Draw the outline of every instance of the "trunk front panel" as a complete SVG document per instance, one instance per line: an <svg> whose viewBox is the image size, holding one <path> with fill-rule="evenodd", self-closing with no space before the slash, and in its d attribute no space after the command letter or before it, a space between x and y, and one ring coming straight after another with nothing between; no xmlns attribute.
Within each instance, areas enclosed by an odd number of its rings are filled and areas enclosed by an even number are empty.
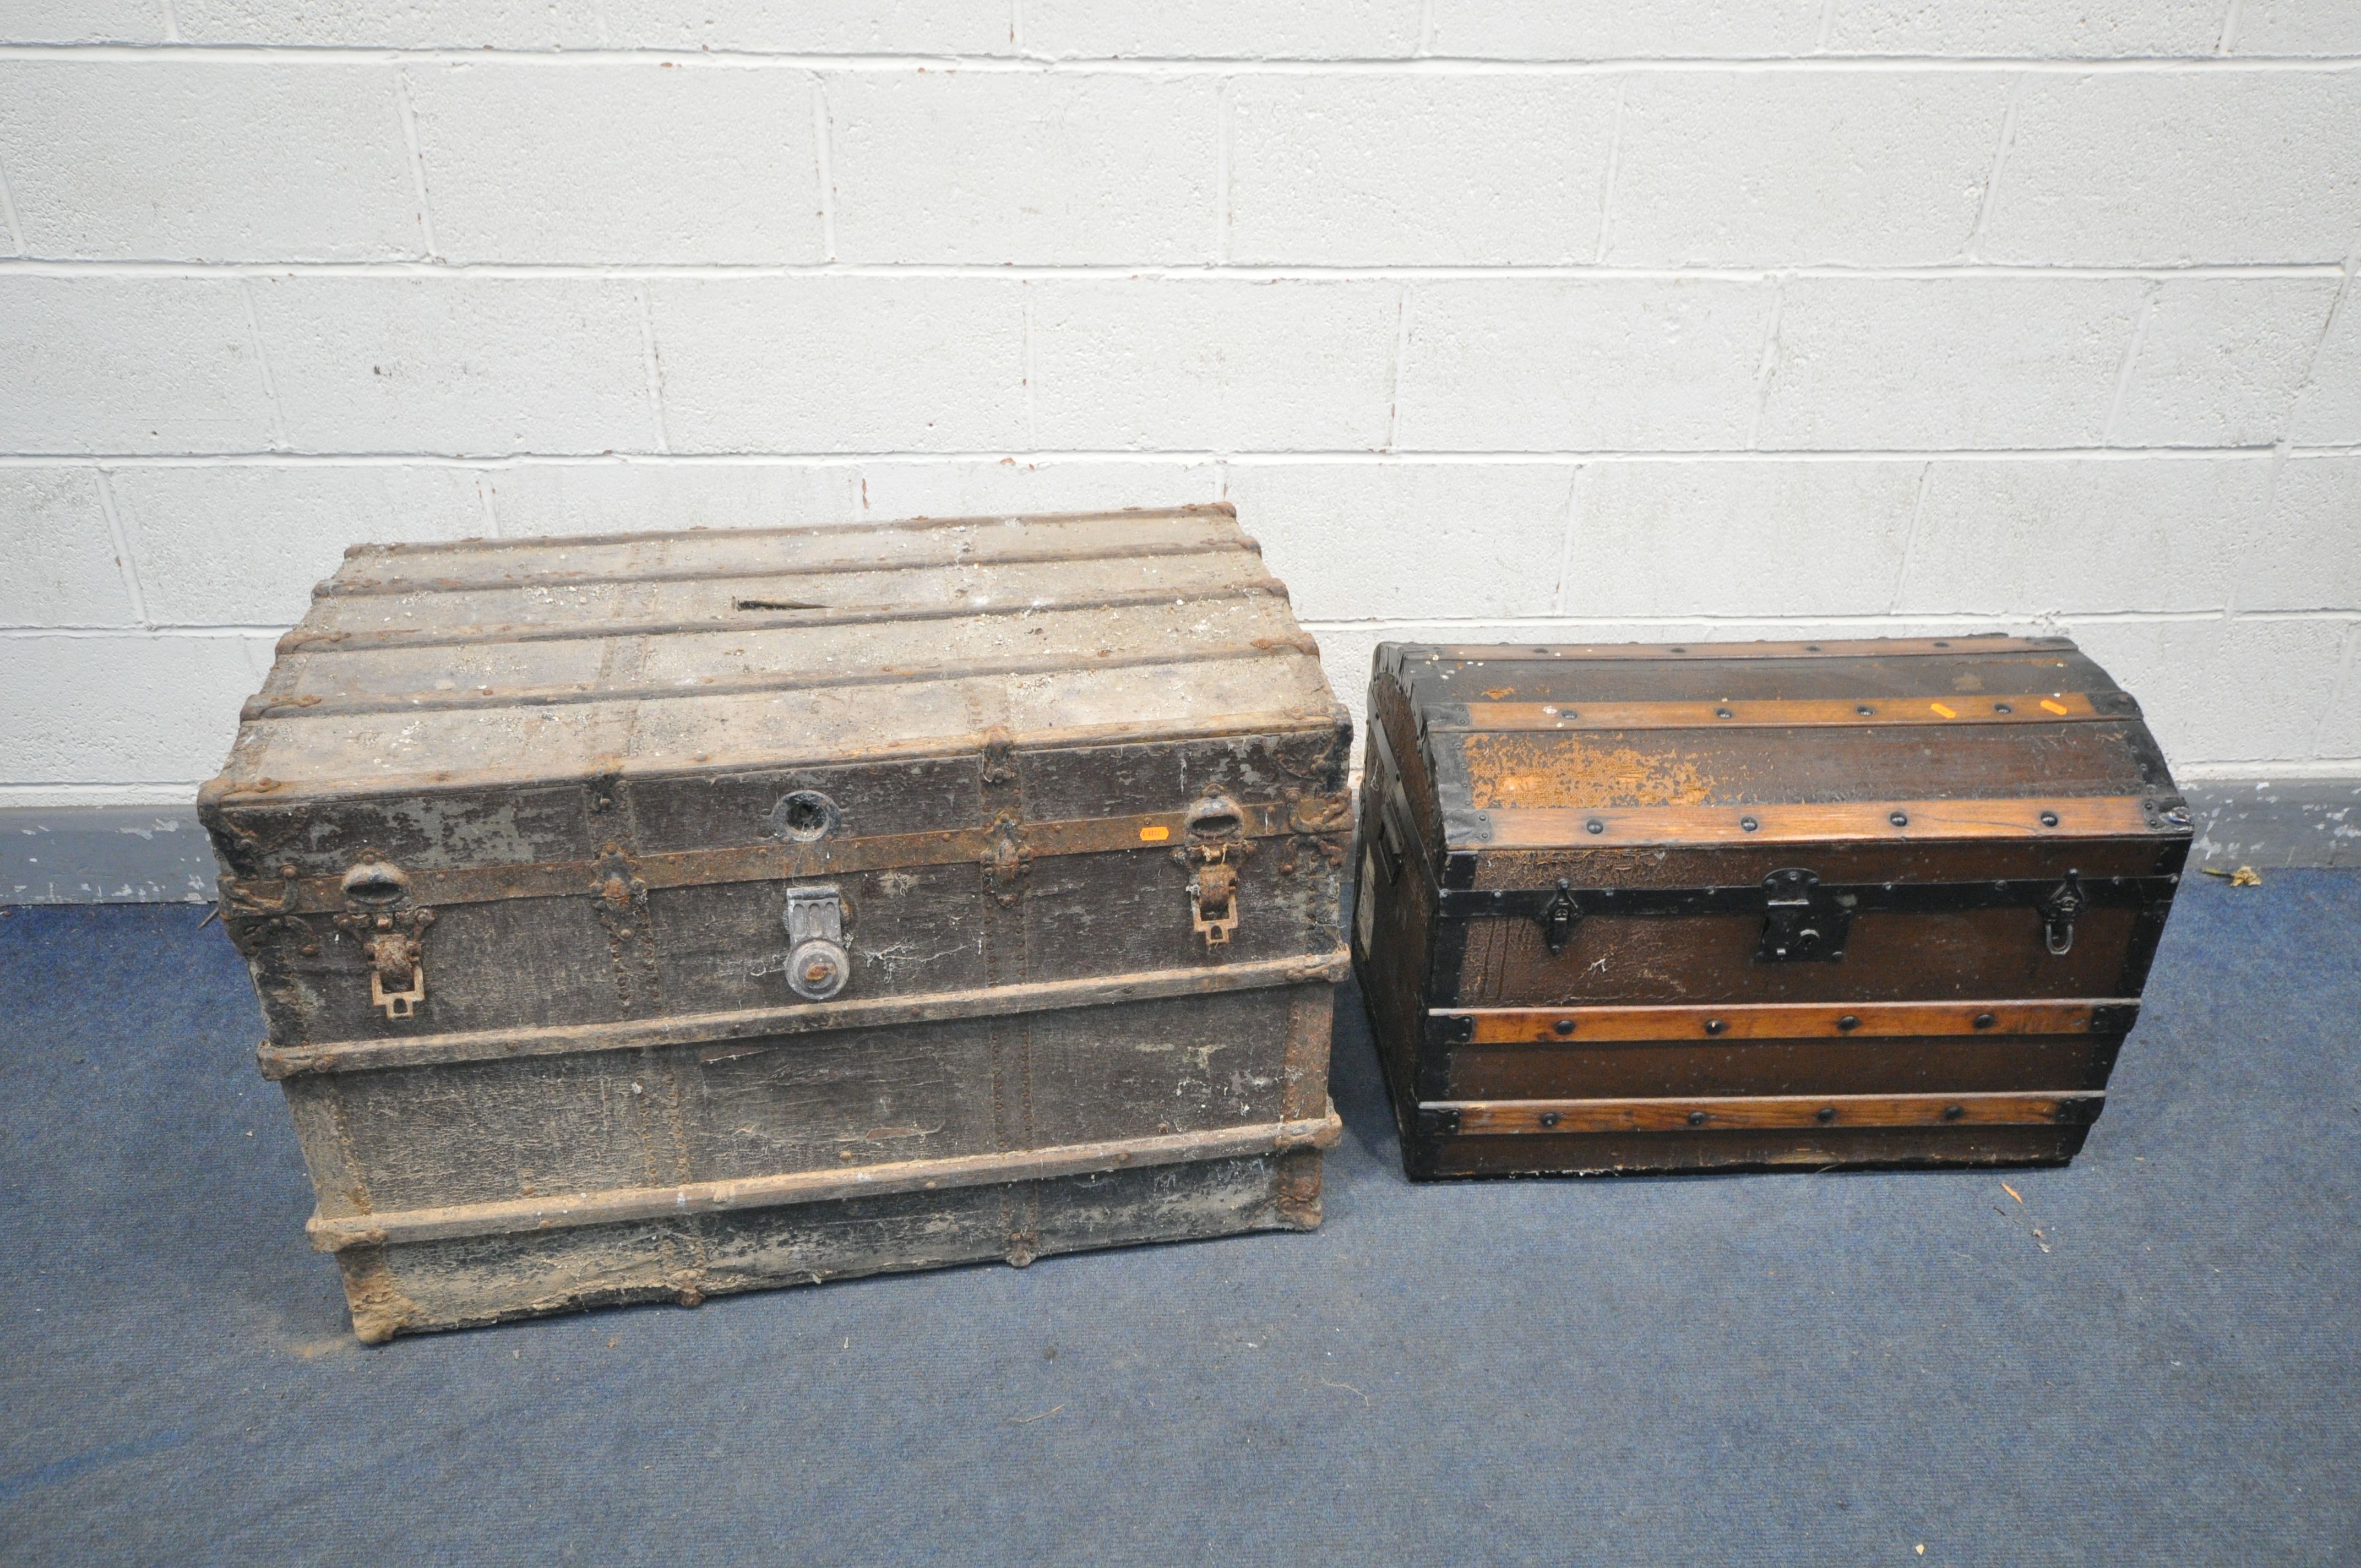
<svg viewBox="0 0 2361 1568"><path fill-rule="evenodd" d="M1279 1122L1319 1110L1291 1069L1324 1045L1329 988L1321 985L705 1044L302 1075L284 1081L320 1189L322 1213L339 1216L826 1170Z"/></svg>

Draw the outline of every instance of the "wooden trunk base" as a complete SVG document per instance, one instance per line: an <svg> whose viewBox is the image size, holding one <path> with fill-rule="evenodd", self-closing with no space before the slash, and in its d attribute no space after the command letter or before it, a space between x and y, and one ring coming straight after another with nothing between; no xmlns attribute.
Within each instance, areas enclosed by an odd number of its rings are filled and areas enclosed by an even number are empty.
<svg viewBox="0 0 2361 1568"><path fill-rule="evenodd" d="M916 1192L531 1234L353 1246L338 1253L357 1336L374 1344L401 1333L463 1328L614 1305L666 1300L691 1306L718 1294L1001 1260L1022 1266L1039 1256L1132 1245L1209 1238L1261 1230L1315 1228L1319 1223L1320 1152L1306 1150L933 1192Z"/></svg>
<svg viewBox="0 0 2361 1568"><path fill-rule="evenodd" d="M2087 1125L1963 1125L1940 1127L1861 1127L1803 1131L1752 1129L1566 1135L1473 1135L1435 1138L1412 1136L1404 1145L1405 1168L1412 1179L1552 1175L1587 1176L1862 1168L1921 1168L2060 1165L2069 1162L2083 1145Z"/></svg>

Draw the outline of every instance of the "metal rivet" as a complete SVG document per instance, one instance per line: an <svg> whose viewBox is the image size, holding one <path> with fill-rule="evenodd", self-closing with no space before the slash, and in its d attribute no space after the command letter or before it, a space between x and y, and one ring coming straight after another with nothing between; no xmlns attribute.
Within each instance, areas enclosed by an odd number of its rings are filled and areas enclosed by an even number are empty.
<svg viewBox="0 0 2361 1568"><path fill-rule="evenodd" d="M1938 648L1948 648L1951 644L1947 641L1941 640L1938 640L1933 642L1933 646Z"/></svg>
<svg viewBox="0 0 2361 1568"><path fill-rule="evenodd" d="M1685 654L1686 651L1686 647L1675 646L1668 649L1668 652L1675 654Z"/></svg>
<svg viewBox="0 0 2361 1568"><path fill-rule="evenodd" d="M1837 1027L1841 1031L1849 1032L1858 1027L1861 1021L1856 1015L1847 1014L1839 1017L1837 1021Z"/></svg>
<svg viewBox="0 0 2361 1568"><path fill-rule="evenodd" d="M1720 1034L1727 1028L1726 1021L1719 1019L1708 1019L1703 1024L1706 1034L1717 1036Z"/></svg>
<svg viewBox="0 0 2361 1568"><path fill-rule="evenodd" d="M1759 822L1755 817L1747 817L1741 819L1741 826L1743 831L1752 833L1759 829Z"/></svg>
<svg viewBox="0 0 2361 1568"><path fill-rule="evenodd" d="M1718 707L1715 711L1715 715L1718 718L1728 719L1734 718L1732 710L1727 707Z"/></svg>
<svg viewBox="0 0 2361 1568"><path fill-rule="evenodd" d="M1553 1128L1558 1125L1562 1119L1561 1113L1554 1112L1542 1113L1539 1118L1540 1124L1544 1128Z"/></svg>
<svg viewBox="0 0 2361 1568"><path fill-rule="evenodd" d="M1817 1123L1825 1124L1833 1123L1837 1117L1837 1113L1834 1107L1824 1107L1815 1112L1815 1119Z"/></svg>
<svg viewBox="0 0 2361 1568"><path fill-rule="evenodd" d="M2012 706L2006 703L1996 703L1993 709L1995 713L2003 715L2012 714L2014 710Z"/></svg>
<svg viewBox="0 0 2361 1568"><path fill-rule="evenodd" d="M1701 1110L1689 1112L1686 1120L1688 1124L1693 1127L1705 1125L1708 1120L1708 1116L1707 1113Z"/></svg>
<svg viewBox="0 0 2361 1568"><path fill-rule="evenodd" d="M2042 826L2048 828L2058 827L2060 819L2056 812L2044 810L2039 816L2039 820Z"/></svg>
<svg viewBox="0 0 2361 1568"><path fill-rule="evenodd" d="M1907 826L1909 818L1906 813L1902 811L1895 811L1889 814L1889 822L1894 826L1899 828Z"/></svg>
<svg viewBox="0 0 2361 1568"><path fill-rule="evenodd" d="M1605 829L1605 825L1601 819L1594 817L1588 819L1586 823L1586 830L1594 835L1602 834Z"/></svg>
<svg viewBox="0 0 2361 1568"><path fill-rule="evenodd" d="M1561 1036L1570 1036L1577 1030L1576 1021L1572 1019L1560 1019L1555 1022L1553 1026L1555 1033Z"/></svg>
<svg viewBox="0 0 2361 1568"><path fill-rule="evenodd" d="M1964 1107L1958 1104L1951 1104L1945 1107L1941 1113L1942 1121L1954 1122L1960 1120L1964 1115Z"/></svg>
<svg viewBox="0 0 2361 1568"><path fill-rule="evenodd" d="M1806 643L1804 650L1808 652L1818 652L1822 651L1821 646L1816 643Z"/></svg>
<svg viewBox="0 0 2361 1568"><path fill-rule="evenodd" d="M1864 717L1872 716L1875 708L1867 705L1857 705L1855 711L1857 715Z"/></svg>
<svg viewBox="0 0 2361 1568"><path fill-rule="evenodd" d="M1996 1023L1996 1016L1988 1011L1975 1015L1972 1020L1973 1026L1979 1029L1992 1028Z"/></svg>

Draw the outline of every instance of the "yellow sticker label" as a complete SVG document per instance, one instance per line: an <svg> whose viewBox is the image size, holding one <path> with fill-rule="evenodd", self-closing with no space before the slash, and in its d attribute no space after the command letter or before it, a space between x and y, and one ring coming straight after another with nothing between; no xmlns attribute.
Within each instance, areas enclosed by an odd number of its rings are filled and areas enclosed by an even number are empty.
<svg viewBox="0 0 2361 1568"><path fill-rule="evenodd" d="M1939 702L1932 702L1930 706L1931 710L1938 715L1947 719L1956 718L1958 716L1956 710Z"/></svg>
<svg viewBox="0 0 2361 1568"><path fill-rule="evenodd" d="M1141 840L1148 842L1159 842L1169 839L1171 830L1166 826L1149 826L1139 828L1139 837Z"/></svg>
<svg viewBox="0 0 2361 1568"><path fill-rule="evenodd" d="M2045 698L2040 701L2039 707L2054 715L2064 716L2070 711L2067 707L2051 699Z"/></svg>

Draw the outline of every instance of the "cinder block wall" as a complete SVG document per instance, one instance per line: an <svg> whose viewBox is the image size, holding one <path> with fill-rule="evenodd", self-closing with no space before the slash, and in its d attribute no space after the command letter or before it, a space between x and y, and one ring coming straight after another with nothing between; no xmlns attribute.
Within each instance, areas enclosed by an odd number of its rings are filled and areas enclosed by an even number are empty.
<svg viewBox="0 0 2361 1568"><path fill-rule="evenodd" d="M495 0L364 7L289 0L0 0L0 806L181 804L215 766L278 635L349 542L1234 499L1323 642L1338 691L1358 707L1370 645L1383 637L1671 639L2041 628L2075 635L2139 692L2184 775L2233 781L2361 775L2361 6L2351 0L1384 0L1205 4Z"/></svg>

